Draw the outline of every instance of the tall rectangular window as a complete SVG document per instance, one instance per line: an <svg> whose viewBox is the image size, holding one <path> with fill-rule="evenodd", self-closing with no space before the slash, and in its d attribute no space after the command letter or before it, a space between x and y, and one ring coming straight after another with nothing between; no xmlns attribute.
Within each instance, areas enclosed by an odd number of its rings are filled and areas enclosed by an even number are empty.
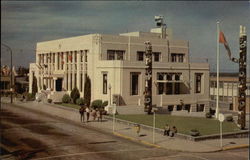
<svg viewBox="0 0 250 160"><path fill-rule="evenodd" d="M177 55L175 54L171 54L171 62L176 62L177 59Z"/></svg>
<svg viewBox="0 0 250 160"><path fill-rule="evenodd" d="M130 75L131 79L130 82L131 80L131 95L138 95L139 91L138 86L139 88L139 80L138 82L139 78L139 73L131 73L131 77Z"/></svg>
<svg viewBox="0 0 250 160"><path fill-rule="evenodd" d="M119 51L121 50L117 51L116 52L117 56L117 60L124 60L124 51Z"/></svg>
<svg viewBox="0 0 250 160"><path fill-rule="evenodd" d="M196 82L195 87L195 93L201 93L201 82L202 74L198 73L196 73L195 76L195 81L196 79L195 84Z"/></svg>
<svg viewBox="0 0 250 160"><path fill-rule="evenodd" d="M173 83L166 83L166 94L169 95L173 94Z"/></svg>
<svg viewBox="0 0 250 160"><path fill-rule="evenodd" d="M137 54L137 61L143 61L144 59L144 52L140 51L138 51Z"/></svg>
<svg viewBox="0 0 250 160"><path fill-rule="evenodd" d="M108 50L107 53L107 60L115 60L115 51L113 50Z"/></svg>
<svg viewBox="0 0 250 160"><path fill-rule="evenodd" d="M179 62L184 62L184 54L179 54Z"/></svg>
<svg viewBox="0 0 250 160"><path fill-rule="evenodd" d="M107 73L103 74L103 94L107 94L107 74L105 74Z"/></svg>
<svg viewBox="0 0 250 160"><path fill-rule="evenodd" d="M154 57L154 61L157 62L161 61L160 60L160 57L161 53L159 52L155 52L153 53Z"/></svg>

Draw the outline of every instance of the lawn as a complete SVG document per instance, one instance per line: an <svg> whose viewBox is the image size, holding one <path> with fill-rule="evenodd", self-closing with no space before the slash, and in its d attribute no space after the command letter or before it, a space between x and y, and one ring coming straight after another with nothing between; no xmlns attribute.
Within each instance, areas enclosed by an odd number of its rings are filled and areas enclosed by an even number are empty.
<svg viewBox="0 0 250 160"><path fill-rule="evenodd" d="M72 108L77 109L79 110L80 108L80 106L75 104L67 103L61 103L63 104L59 104L63 106Z"/></svg>
<svg viewBox="0 0 250 160"><path fill-rule="evenodd" d="M219 134L220 129L220 125L218 120L204 118L196 117L183 117L179 116L163 115L156 115L156 127L159 128L164 128L165 124L167 124L171 127L176 126L179 133L181 133L189 135L189 131L192 129L196 129L199 130L201 136L202 135ZM120 119L121 119L138 123L147 125L152 126L153 122L153 115L117 115L116 117ZM223 132L229 132L238 131L240 130L234 122L223 122Z"/></svg>

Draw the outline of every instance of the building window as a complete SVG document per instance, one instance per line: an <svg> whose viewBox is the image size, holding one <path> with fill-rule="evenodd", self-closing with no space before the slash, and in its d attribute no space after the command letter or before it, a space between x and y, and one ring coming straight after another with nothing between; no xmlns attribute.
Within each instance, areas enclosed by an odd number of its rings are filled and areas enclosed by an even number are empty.
<svg viewBox="0 0 250 160"><path fill-rule="evenodd" d="M103 94L107 94L107 74L105 74L107 73L103 74Z"/></svg>
<svg viewBox="0 0 250 160"><path fill-rule="evenodd" d="M124 56L125 52L124 50L107 50L107 60L124 60Z"/></svg>
<svg viewBox="0 0 250 160"><path fill-rule="evenodd" d="M139 88L138 90L139 84L139 73L131 73L131 77L130 75L131 79L131 86L130 84L131 88L131 95L138 95Z"/></svg>
<svg viewBox="0 0 250 160"><path fill-rule="evenodd" d="M173 94L173 83L166 83L166 94L169 95Z"/></svg>
<svg viewBox="0 0 250 160"><path fill-rule="evenodd" d="M180 94L180 83L175 83L175 94Z"/></svg>
<svg viewBox="0 0 250 160"><path fill-rule="evenodd" d="M75 58L74 61L76 64L77 62L77 51L76 51L73 53Z"/></svg>
<svg viewBox="0 0 250 160"><path fill-rule="evenodd" d="M179 59L179 62L184 62L184 54L180 54L178 55Z"/></svg>
<svg viewBox="0 0 250 160"><path fill-rule="evenodd" d="M171 54L171 62L176 62L177 56L176 54Z"/></svg>
<svg viewBox="0 0 250 160"><path fill-rule="evenodd" d="M115 52L112 50L108 50L107 55L107 60L115 60Z"/></svg>
<svg viewBox="0 0 250 160"><path fill-rule="evenodd" d="M124 60L124 55L125 51L116 51L117 59L118 60Z"/></svg>
<svg viewBox="0 0 250 160"><path fill-rule="evenodd" d="M198 73L196 73L195 76L196 81L194 82L196 82L195 87L195 93L201 93L201 82L202 74Z"/></svg>
<svg viewBox="0 0 250 160"><path fill-rule="evenodd" d="M204 110L204 104L197 104L197 112L203 112Z"/></svg>
<svg viewBox="0 0 250 160"><path fill-rule="evenodd" d="M144 61L144 52L140 51L138 51L137 54L137 61Z"/></svg>
<svg viewBox="0 0 250 160"><path fill-rule="evenodd" d="M161 61L160 60L160 57L161 53L159 52L155 52L153 53L154 57L154 61L157 62Z"/></svg>
<svg viewBox="0 0 250 160"><path fill-rule="evenodd" d="M171 56L171 62L184 62L184 54L182 53L178 54L176 53L172 53Z"/></svg>
<svg viewBox="0 0 250 160"><path fill-rule="evenodd" d="M164 92L164 83L158 83L158 94L163 94Z"/></svg>

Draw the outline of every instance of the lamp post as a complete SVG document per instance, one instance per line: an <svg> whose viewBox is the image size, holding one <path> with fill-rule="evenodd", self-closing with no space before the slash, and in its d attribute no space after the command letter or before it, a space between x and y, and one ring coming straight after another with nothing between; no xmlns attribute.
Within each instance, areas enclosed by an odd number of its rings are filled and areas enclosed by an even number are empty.
<svg viewBox="0 0 250 160"><path fill-rule="evenodd" d="M112 89L111 84L108 85L110 96L109 102L110 106L112 105L111 100L111 87Z"/></svg>
<svg viewBox="0 0 250 160"><path fill-rule="evenodd" d="M12 83L13 78L12 67L13 69L12 64L12 51L10 47L8 45L1 43L1 44L9 50L11 55L11 68L10 66L11 70L10 68L11 72L11 77L10 84L11 98L11 103L13 103L13 96L12 91L13 93L13 87L12 89L13 85L13 81Z"/></svg>

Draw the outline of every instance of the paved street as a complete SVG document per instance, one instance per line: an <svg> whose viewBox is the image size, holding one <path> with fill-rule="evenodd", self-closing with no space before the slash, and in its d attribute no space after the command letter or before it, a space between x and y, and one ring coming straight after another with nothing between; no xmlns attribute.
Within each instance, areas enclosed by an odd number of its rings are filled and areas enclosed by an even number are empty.
<svg viewBox="0 0 250 160"><path fill-rule="evenodd" d="M239 160L247 160L248 154L247 149L209 153L190 153L170 151L167 150L150 147L114 136L111 134L94 128L85 124L76 123L60 118L22 108L12 106L4 104L2 105L1 118L1 141L2 159L9 159L13 158L13 155L21 159L27 158L28 159L98 159L102 160L109 159L128 159L163 160L202 160L222 159Z"/></svg>

